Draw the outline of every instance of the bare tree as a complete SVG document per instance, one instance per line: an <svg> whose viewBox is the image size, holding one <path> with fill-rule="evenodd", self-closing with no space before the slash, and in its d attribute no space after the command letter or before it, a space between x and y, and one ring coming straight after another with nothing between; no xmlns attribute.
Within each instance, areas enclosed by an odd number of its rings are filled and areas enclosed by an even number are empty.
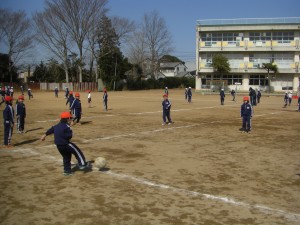
<svg viewBox="0 0 300 225"><path fill-rule="evenodd" d="M67 30L71 37L75 42L78 48L79 56L79 82L82 82L82 69L84 65L83 51L87 35L91 28L94 24L94 18L106 12L105 4L106 5L108 0L47 0L45 5L51 6L55 6L58 10L58 16L60 20L64 23Z"/></svg>
<svg viewBox="0 0 300 225"><path fill-rule="evenodd" d="M157 78L156 75L159 68L159 59L164 55L168 54L172 51L171 40L172 39L169 31L167 27L164 18L160 17L157 11L154 11L144 15L141 26L141 30L143 34L145 44L147 48L147 52L150 57L151 66L150 64L151 75L153 78Z"/></svg>
<svg viewBox="0 0 300 225"><path fill-rule="evenodd" d="M147 57L146 50L147 49L145 41L144 34L140 31L136 32L135 32L128 44L128 53L130 61L140 66L144 72L145 75L147 68L145 68L144 64Z"/></svg>
<svg viewBox="0 0 300 225"><path fill-rule="evenodd" d="M123 18L115 16L111 18L112 27L113 26L118 37L120 43L127 43L129 37L130 38L131 38L131 34L136 30L136 27L134 22L127 19L128 18Z"/></svg>
<svg viewBox="0 0 300 225"><path fill-rule="evenodd" d="M44 12L34 14L33 19L35 23L36 29L36 33L35 38L36 36L37 41L47 48L63 62L66 80L66 82L69 82L68 65L68 50L71 42L66 28L64 23L57 17L57 13L58 9L54 5L46 8Z"/></svg>
<svg viewBox="0 0 300 225"><path fill-rule="evenodd" d="M32 40L31 27L30 20L26 16L25 11L12 12L8 10L2 9L1 8L0 27L1 41L7 46L9 59L10 63L12 61L16 64L21 58L25 56L32 47ZM9 66L10 80L12 83L11 64Z"/></svg>

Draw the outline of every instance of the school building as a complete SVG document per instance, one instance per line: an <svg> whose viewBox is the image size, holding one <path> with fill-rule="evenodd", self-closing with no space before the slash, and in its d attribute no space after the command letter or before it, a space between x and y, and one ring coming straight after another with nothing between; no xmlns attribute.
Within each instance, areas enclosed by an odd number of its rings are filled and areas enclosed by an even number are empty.
<svg viewBox="0 0 300 225"><path fill-rule="evenodd" d="M224 85L224 87L231 89L237 89L243 91L248 91L250 87L257 89L259 88L264 91L284 91L291 90L295 92L299 91L299 80L300 76L299 72L300 34L300 17L295 17L291 18L253 18L231 19L220 19L198 20L196 27L196 90L210 89L216 85ZM231 69L230 73L221 77L213 72L212 59L215 54L222 54L227 58ZM263 63L269 63L276 64L278 68L278 73L269 72L261 67Z"/></svg>

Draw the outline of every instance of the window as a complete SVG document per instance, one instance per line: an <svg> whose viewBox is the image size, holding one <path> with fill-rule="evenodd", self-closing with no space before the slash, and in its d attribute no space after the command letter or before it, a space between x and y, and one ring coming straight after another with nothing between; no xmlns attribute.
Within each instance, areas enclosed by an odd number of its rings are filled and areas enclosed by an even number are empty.
<svg viewBox="0 0 300 225"><path fill-rule="evenodd" d="M250 75L249 84L250 85L266 86L268 86L268 82L267 75Z"/></svg>

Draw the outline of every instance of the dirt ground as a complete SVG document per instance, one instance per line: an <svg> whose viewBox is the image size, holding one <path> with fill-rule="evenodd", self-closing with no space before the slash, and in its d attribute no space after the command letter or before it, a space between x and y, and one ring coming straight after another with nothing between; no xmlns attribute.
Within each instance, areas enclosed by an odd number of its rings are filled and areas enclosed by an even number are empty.
<svg viewBox="0 0 300 225"><path fill-rule="evenodd" d="M289 107L283 108L283 96L269 97L263 96L259 105L254 107L253 130L251 134L241 133L240 106L242 102L242 96L238 96L235 103L227 93L224 107L220 105L219 96L194 93L192 103L188 104L184 98L184 90L170 90L170 99L172 103L171 117L175 123L169 126L161 126L162 118L161 105L163 90L151 90L149 91L137 91L109 92L108 112L103 111L102 100L102 93L92 93L92 108L87 107L87 93L81 93L83 111L82 124L72 127L74 135L72 140L81 148L88 160L92 160L99 156L105 157L109 163L106 170L85 173L77 171L73 176L63 177L62 159L54 144L53 136L48 136L44 142L40 141L42 134L50 127L58 122L60 112L68 110L62 91L57 99L52 92L35 92L32 100L25 100L28 115L25 126L26 134L17 134L15 129L12 141L15 147L10 149L0 147L0 225L27 224L33 225L60 224L91 225L95 224L112 225L191 225L210 224L293 225L300 224L300 159L299 154L300 112L296 112L297 104L295 98ZM3 144L3 120L1 115L0 134ZM4 109L2 104L0 111Z"/></svg>

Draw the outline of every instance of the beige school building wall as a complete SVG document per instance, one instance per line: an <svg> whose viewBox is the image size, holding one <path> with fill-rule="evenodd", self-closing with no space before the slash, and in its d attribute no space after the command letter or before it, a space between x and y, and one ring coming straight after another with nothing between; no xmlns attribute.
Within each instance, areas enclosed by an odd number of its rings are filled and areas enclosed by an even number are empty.
<svg viewBox="0 0 300 225"><path fill-rule="evenodd" d="M262 18L215 20L198 20L196 30L196 68L197 72L196 81L196 90L200 90L210 88L209 86L213 81L224 80L230 89L236 88L236 83L240 83L239 89L243 91L249 90L249 87L279 92L289 90L296 92L299 90L299 59L300 45L299 41L300 37L300 18ZM214 74L212 66L212 59L215 54L223 54L228 60L231 69L230 73L221 78ZM269 74L266 70L262 68L263 63L269 63L276 64L278 68L278 73L274 74L271 70Z"/></svg>

